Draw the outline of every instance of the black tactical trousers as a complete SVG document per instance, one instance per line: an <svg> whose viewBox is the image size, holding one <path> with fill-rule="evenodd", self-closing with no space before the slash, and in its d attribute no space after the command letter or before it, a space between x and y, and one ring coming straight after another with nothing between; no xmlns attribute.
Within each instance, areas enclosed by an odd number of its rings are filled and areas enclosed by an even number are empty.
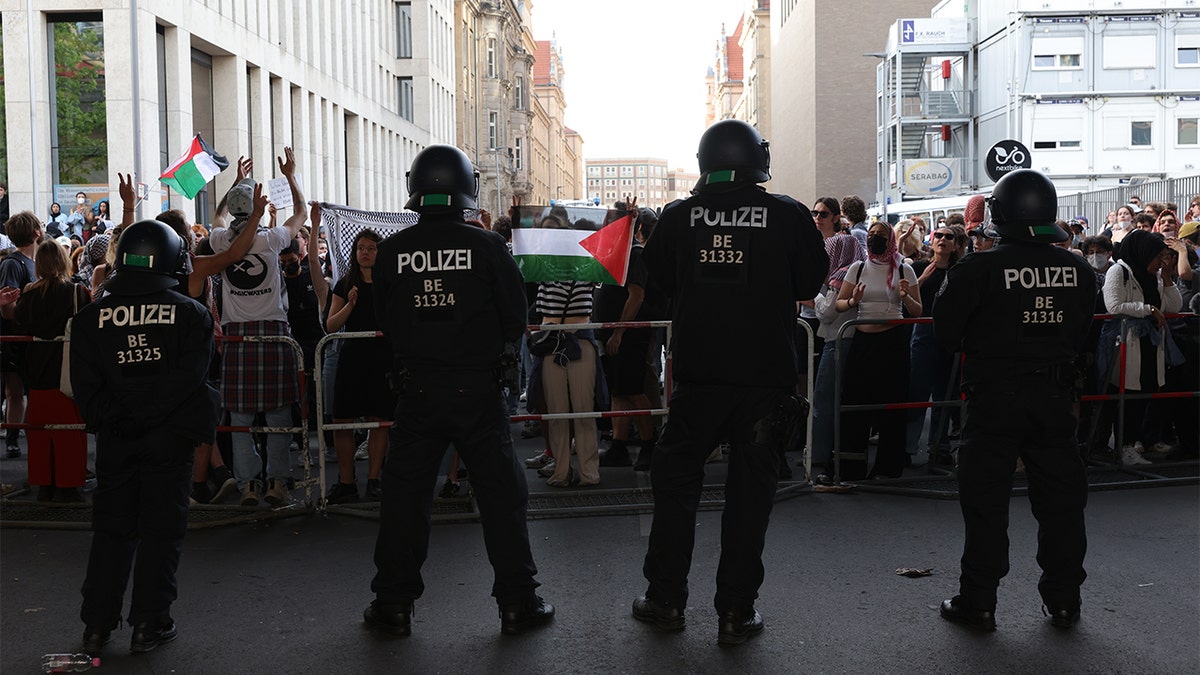
<svg viewBox="0 0 1200 675"><path fill-rule="evenodd" d="M428 373L412 375L398 399L395 423L390 432L390 448L382 476L382 496L379 531L374 556L377 571L371 587L383 609L406 607L425 590L420 570L428 554L433 494L440 464L451 442L470 471L470 482L478 504L488 558L494 569L493 595L501 606L531 601L538 584L526 524L528 490L525 476L514 455L506 406L494 374Z"/></svg>
<svg viewBox="0 0 1200 675"><path fill-rule="evenodd" d="M83 601L80 617L87 626L99 630L112 630L120 624L123 599L132 567L133 587L128 622L132 624L170 619L170 606L177 597L176 572L186 531L195 442L175 435L170 429L156 429L136 440L113 440L101 432L96 438L96 471L98 484L93 496L93 537L86 576L82 587Z"/></svg>
<svg viewBox="0 0 1200 675"><path fill-rule="evenodd" d="M994 383L968 385L958 466L960 503L965 525L965 543L961 562L960 593L964 605L971 608L995 610L997 584L1009 571L1008 511L1017 457L1024 461L1031 511L1039 523L1037 562L1043 571L1038 588L1047 607L1070 608L1079 606L1079 589L1086 576L1083 566L1086 549L1084 513L1087 499L1086 468L1076 446L1072 390L1049 377L1034 376Z"/></svg>
<svg viewBox="0 0 1200 675"><path fill-rule="evenodd" d="M655 503L653 523L642 571L649 583L647 598L683 609L688 600L688 577L694 548L696 515L703 484L705 461L720 441L728 439L732 447L729 458L715 604L718 611L752 607L764 577L762 553L779 474L779 448L783 439L773 434L764 424L792 393L785 389L725 386L681 385L675 389L670 404L670 415L652 460L651 479Z"/></svg>

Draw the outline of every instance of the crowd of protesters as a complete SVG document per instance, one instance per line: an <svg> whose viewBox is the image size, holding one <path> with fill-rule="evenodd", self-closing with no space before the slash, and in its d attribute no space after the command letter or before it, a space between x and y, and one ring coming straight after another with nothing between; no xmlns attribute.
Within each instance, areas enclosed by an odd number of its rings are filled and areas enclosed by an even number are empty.
<svg viewBox="0 0 1200 675"><path fill-rule="evenodd" d="M826 484L835 478L835 436L842 455L841 479L898 478L905 467L929 461L931 449L948 447L957 427L956 406L937 404L957 399L955 355L938 345L928 322L895 322L903 318L930 317L945 273L963 256L990 248L1000 240L985 216L982 196L934 225L920 219L870 222L860 197L815 199L811 222L824 238L830 266L822 292L799 307L797 316L811 326L815 386L811 392L813 481ZM44 220L27 210L11 215L0 234L0 320L4 335L30 335L36 341L0 344L6 423L27 424L28 476L39 500L79 501L87 473L85 432L45 430L43 424L79 424L78 409L59 388L63 344L55 341L78 308L101 295L122 229L132 222L136 199L131 182L122 177L119 193L123 209L119 225L110 218L107 198L91 203L82 192L68 213L55 202ZM190 224L179 210L158 215L185 240L190 259L178 289L211 309L219 335L288 335L301 344L310 393L315 345L327 331L374 331L370 274L379 235L367 229L355 238L346 275L333 284L330 248L315 205L309 214L293 180L293 216L280 223L251 175L254 164L242 158L234 189L223 199L212 225ZM1166 318L1200 309L1200 195L1178 217L1176 205L1133 201L1110 212L1104 227L1090 228L1084 218L1058 224L1072 235L1063 245L1087 260L1098 277L1094 313L1113 316L1097 321L1080 375L1084 393L1196 391L1200 341L1196 317ZM509 412L516 414L518 393L531 414L661 407L664 330L639 328L567 332L550 352L532 354L527 339L520 350L521 385L510 392ZM1125 401L1122 425L1113 402L1081 404L1078 436L1084 453L1128 465L1198 457L1195 400L1134 398ZM529 324L659 320L667 316L668 301L649 285L640 266L639 248L653 233L657 215L630 200L615 206L632 217L636 233L627 284L613 288L580 282L528 284ZM601 465L647 469L657 436L656 418L642 417L633 423L584 420L548 422L545 450L525 461L555 488L599 484ZM283 343L221 343L222 356L210 376L222 383L229 423L286 427L299 418L299 401L295 358ZM196 449L193 501L224 501L237 494L243 506L288 503L288 434L256 438L247 433L221 437ZM325 351L326 408L333 422L390 420L392 396L383 375L390 367L390 350L382 340L353 340ZM359 500L354 431L334 432L338 476L327 495L332 504ZM379 500L385 435L378 429L365 445L368 461L364 499ZM837 395L842 405L934 401L932 409L835 412ZM511 238L512 219L482 212L477 223ZM19 428L6 429L6 456L20 458ZM456 495L459 472L450 470L442 496ZM289 153L279 161L282 175L292 178L296 166ZM538 423L526 423L523 436L543 435ZM1121 342L1128 356L1123 369L1117 363ZM613 437L609 447L597 450L600 435ZM951 463L951 454L938 452L933 460ZM868 436L877 435L872 464ZM641 446L636 464L629 446ZM255 207L266 207L258 224Z"/></svg>

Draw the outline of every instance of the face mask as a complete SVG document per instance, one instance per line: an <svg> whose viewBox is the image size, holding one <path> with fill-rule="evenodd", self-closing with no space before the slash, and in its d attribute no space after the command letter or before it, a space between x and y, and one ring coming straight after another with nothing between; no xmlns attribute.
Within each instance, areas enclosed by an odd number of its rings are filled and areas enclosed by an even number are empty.
<svg viewBox="0 0 1200 675"><path fill-rule="evenodd" d="M1094 269L1099 270L1103 269L1108 263L1108 256L1103 253L1097 253L1086 256L1089 263Z"/></svg>
<svg viewBox="0 0 1200 675"><path fill-rule="evenodd" d="M85 200L86 201L84 197L78 197L77 200L77 204L81 205L85 204Z"/></svg>
<svg viewBox="0 0 1200 675"><path fill-rule="evenodd" d="M299 262L290 262L282 264L282 269L285 275L289 276L289 277L298 275L300 271L300 266Z"/></svg>
<svg viewBox="0 0 1200 675"><path fill-rule="evenodd" d="M887 238L882 235L873 235L868 237L867 246L869 252L876 255L881 255L886 252L887 246Z"/></svg>

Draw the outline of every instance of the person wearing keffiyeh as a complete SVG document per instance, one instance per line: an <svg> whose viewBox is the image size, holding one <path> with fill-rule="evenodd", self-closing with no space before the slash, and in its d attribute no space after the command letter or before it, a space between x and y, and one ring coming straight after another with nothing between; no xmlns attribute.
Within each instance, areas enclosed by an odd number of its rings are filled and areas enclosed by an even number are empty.
<svg viewBox="0 0 1200 675"><path fill-rule="evenodd" d="M897 253L895 231L886 222L876 222L868 231L867 262L851 264L834 304L835 310L861 320L873 322L858 325L847 356L843 396L843 404L881 404L907 401L908 394L910 326L882 322L903 319L902 307L911 316L919 316L922 310L915 272ZM866 478L896 478L902 474L905 452L905 413L899 409L840 414L841 433L838 450L844 453L860 454L863 458L842 460L838 476L851 480ZM875 464L871 472L866 471L866 456L869 431L873 425L880 434Z"/></svg>
<svg viewBox="0 0 1200 675"><path fill-rule="evenodd" d="M816 335L825 341L815 377L813 400L812 460L814 483L830 485L834 471L832 464L834 417L833 413L834 399L835 363L843 365L836 370L843 370L854 328L847 329L838 340L840 328L854 316L850 313L838 313L835 308L836 300L852 264L866 260L865 250L857 238L847 234L836 234L825 240L824 245L830 261L830 271L821 292L814 300L814 309L820 321Z"/></svg>

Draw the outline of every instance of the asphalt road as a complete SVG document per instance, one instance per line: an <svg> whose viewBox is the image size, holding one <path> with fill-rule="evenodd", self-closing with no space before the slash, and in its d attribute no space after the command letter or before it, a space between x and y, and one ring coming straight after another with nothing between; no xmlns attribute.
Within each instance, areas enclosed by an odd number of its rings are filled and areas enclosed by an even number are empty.
<svg viewBox="0 0 1200 675"><path fill-rule="evenodd" d="M630 603L645 589L640 569L650 522L648 515L531 520L530 531L544 597L559 608L554 624L517 637L501 637L479 525L436 525L426 568L426 596L417 602L411 638L384 637L363 629L360 612L369 603L376 522L339 515L313 516L188 532L180 573L180 598L172 610L181 636L147 655L128 655L129 628L114 634L100 667L110 673L500 673L963 673L1197 673L1200 664L1200 489L1187 487L1092 492L1087 514L1090 541L1082 621L1073 631L1053 630L1042 615L1036 588L1036 527L1024 497L1012 499L1012 571L1001 585L997 633L978 635L939 619L937 603L955 592L962 531L957 502L872 494L803 494L776 505L765 555L767 575L758 606L767 624L764 633L738 649L716 647L716 616L711 607L719 542L720 513L700 513L686 631L663 634L630 618ZM90 534L84 531L9 530L0 533L0 671L6 674L38 672L42 653L76 650L82 631L78 609ZM933 576L911 579L895 575L899 567L933 568Z"/></svg>

